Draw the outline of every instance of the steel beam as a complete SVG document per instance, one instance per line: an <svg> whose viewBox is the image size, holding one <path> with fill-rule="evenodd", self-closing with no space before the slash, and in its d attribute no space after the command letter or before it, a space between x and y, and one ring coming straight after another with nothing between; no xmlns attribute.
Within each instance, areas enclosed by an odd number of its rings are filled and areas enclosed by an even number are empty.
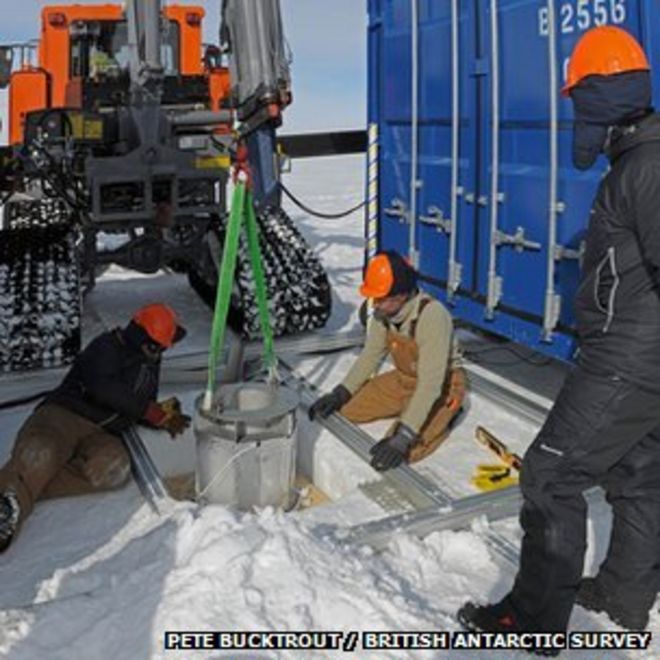
<svg viewBox="0 0 660 660"><path fill-rule="evenodd" d="M130 455L132 472L138 486L145 499L154 512L161 516L168 500L168 494L161 477L136 428L132 425L122 434L125 445Z"/></svg>
<svg viewBox="0 0 660 660"><path fill-rule="evenodd" d="M469 496L454 501L441 507L433 506L414 512L408 512L354 526L336 534L341 541L369 546L376 550L384 549L394 534L403 533L414 535L422 538L435 531L448 530L455 530L468 527L475 518L485 515L490 522L516 516L519 512L522 502L522 496L517 486L512 486L501 490Z"/></svg>

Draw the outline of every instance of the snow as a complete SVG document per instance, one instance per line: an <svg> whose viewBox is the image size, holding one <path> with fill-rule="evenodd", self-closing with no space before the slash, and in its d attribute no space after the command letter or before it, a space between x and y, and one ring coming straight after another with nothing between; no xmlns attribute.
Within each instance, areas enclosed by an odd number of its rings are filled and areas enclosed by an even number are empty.
<svg viewBox="0 0 660 660"><path fill-rule="evenodd" d="M197 653L163 650L165 630L271 630L275 631L458 630L453 614L466 600L487 601L501 597L509 588L516 569L494 554L485 537L490 527L517 543L521 532L515 519L492 524L478 519L470 530L434 532L422 540L398 533L383 553L345 543L329 531L392 515L397 510L383 510L369 493L380 477L329 432L299 415L299 469L331 498L327 504L286 514L269 509L244 514L222 507L172 501L160 518L147 507L134 483L114 493L39 503L15 544L0 560L0 657L19 660L48 659L278 657L327 658L328 652ZM188 339L172 351L179 356L204 350L208 343L211 315L188 287L185 277L168 273L144 276L111 266L86 301L83 331L87 341L102 329L123 324L137 305L162 299L175 307L189 329ZM473 440L475 425L484 424L521 453L536 434L534 426L514 418L484 398L473 393L469 411L444 445L417 469L455 498L475 493L469 480L476 463L496 461ZM360 211L341 221L315 220L287 204L288 210L326 265L333 282L333 316L324 332L331 334L357 329L364 217ZM363 198L365 165L361 156L295 161L285 183L307 204L324 212L352 207ZM194 458L192 433L175 443L155 432L143 431L143 438L164 474L189 471ZM324 391L339 382L357 351L289 359L297 370ZM511 652L359 651L354 654L336 652L330 657L391 658L512 658ZM586 571L592 573L606 549L609 515L605 504L593 506ZM25 406L0 413L0 461L9 454L16 430L31 408ZM58 374L0 379L1 401L41 388ZM189 411L203 386L165 383L162 395L177 394ZM536 380L545 382L538 392L556 391L562 370L526 366ZM572 629L613 629L604 616L587 615L577 608ZM635 658L659 657L657 641L648 651L627 654ZM377 439L387 426L384 422L363 427ZM660 635L660 617L653 613L650 631ZM626 657L613 652L597 654L603 658ZM595 657L573 651L575 657Z"/></svg>

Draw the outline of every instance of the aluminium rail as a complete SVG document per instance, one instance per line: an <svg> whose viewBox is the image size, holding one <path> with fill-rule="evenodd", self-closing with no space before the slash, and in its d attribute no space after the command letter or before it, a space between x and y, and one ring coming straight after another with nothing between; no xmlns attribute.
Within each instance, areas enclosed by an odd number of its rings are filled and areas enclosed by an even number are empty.
<svg viewBox="0 0 660 660"><path fill-rule="evenodd" d="M161 476L142 440L135 426L130 426L122 435L125 446L129 453L131 461L131 469L135 480L144 498L155 513L161 516L169 498Z"/></svg>
<svg viewBox="0 0 660 660"><path fill-rule="evenodd" d="M284 337L275 340L275 352L282 355L331 352L363 345L364 331L350 330L329 335L321 334L313 334L294 337ZM42 391L49 391L58 385L71 366L50 369L0 374L0 393L5 386L10 390L12 399L21 398ZM161 383L190 383L202 382L193 372L204 370L208 367L208 348L179 354L165 356L162 361ZM230 344L220 365L219 370L228 368L232 373L235 369L235 357L241 349ZM243 357L249 359L258 357L262 350L261 342L252 341L242 343ZM232 337L232 342L239 344L240 340L233 333L229 333ZM10 397L0 396L2 400Z"/></svg>

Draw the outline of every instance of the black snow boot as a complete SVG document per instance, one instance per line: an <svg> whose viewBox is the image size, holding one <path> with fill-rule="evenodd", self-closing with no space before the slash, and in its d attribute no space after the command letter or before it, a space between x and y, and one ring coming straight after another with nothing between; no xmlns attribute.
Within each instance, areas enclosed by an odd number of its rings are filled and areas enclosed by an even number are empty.
<svg viewBox="0 0 660 660"><path fill-rule="evenodd" d="M649 616L648 611L636 609L614 597L604 589L596 578L588 577L581 580L576 597L576 603L586 609L595 612L605 612L613 623L633 631L644 630L648 624Z"/></svg>
<svg viewBox="0 0 660 660"><path fill-rule="evenodd" d="M459 622L466 630L474 632L505 633L545 632L540 628L522 622L519 615L515 610L508 597L498 603L480 606L470 602L466 603L457 613L457 618ZM556 656L560 654L560 649L536 647L528 650L531 653L544 656Z"/></svg>
<svg viewBox="0 0 660 660"><path fill-rule="evenodd" d="M17 528L20 512L20 506L16 494L11 489L0 494L0 553L5 551L9 547Z"/></svg>

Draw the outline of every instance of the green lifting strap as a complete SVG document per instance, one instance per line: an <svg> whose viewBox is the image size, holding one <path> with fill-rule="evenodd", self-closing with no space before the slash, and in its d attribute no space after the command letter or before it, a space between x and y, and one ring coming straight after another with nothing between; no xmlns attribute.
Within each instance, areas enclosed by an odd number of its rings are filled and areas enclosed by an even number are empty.
<svg viewBox="0 0 660 660"><path fill-rule="evenodd" d="M237 256L240 230L244 215L246 196L246 191L244 182L239 182L234 189L229 219L225 236L221 266L219 272L209 354L207 386L202 408L206 411L211 410L215 389L217 364L220 351L224 343L224 338L233 282Z"/></svg>
<svg viewBox="0 0 660 660"><path fill-rule="evenodd" d="M207 386L202 408L206 411L211 410L216 381L216 373L219 354L223 345L236 265L241 226L245 221L248 247L255 284L260 323L264 341L264 362L271 378L275 377L276 363L272 330L269 318L267 292L259 244L259 232L255 214L252 195L246 188L245 183L239 181L234 191L229 219L224 242L222 260L219 273L209 355Z"/></svg>

